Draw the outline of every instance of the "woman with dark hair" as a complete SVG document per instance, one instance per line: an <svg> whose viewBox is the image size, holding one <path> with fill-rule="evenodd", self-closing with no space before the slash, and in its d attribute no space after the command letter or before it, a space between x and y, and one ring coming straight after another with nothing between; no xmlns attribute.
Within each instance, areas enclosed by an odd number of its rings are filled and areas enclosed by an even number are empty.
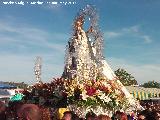
<svg viewBox="0 0 160 120"><path fill-rule="evenodd" d="M6 116L5 111L6 113L6 109L5 102L4 104L1 100L0 102L0 120L6 120Z"/></svg>
<svg viewBox="0 0 160 120"><path fill-rule="evenodd" d="M42 115L38 106L34 104L25 104L21 106L17 113L18 119L19 120L42 120L42 116L40 115Z"/></svg>
<svg viewBox="0 0 160 120"><path fill-rule="evenodd" d="M118 111L117 111L113 117L113 120L127 120L127 115L125 113Z"/></svg>
<svg viewBox="0 0 160 120"><path fill-rule="evenodd" d="M85 120L97 120L97 115L96 114L92 112L89 112L87 113L85 118L87 119Z"/></svg>

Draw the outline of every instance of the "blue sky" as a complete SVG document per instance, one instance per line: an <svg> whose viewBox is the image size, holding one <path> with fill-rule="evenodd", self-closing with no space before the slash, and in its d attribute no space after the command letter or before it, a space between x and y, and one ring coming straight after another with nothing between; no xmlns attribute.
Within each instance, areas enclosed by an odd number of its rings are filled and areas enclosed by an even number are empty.
<svg viewBox="0 0 160 120"><path fill-rule="evenodd" d="M160 0L75 0L63 0L63 2L75 2L77 4L65 5L59 0L57 0L58 4L56 5L46 3L41 5L36 4L36 5L27 4L23 5L15 5L17 4L7 5L3 4L3 2L8 0L2 0L0 3L0 81L13 81L31 83L35 82L34 72L33 69L36 56L41 56L43 60L42 69L42 80L46 82L51 81L53 77L61 76L62 72L63 72L64 62L65 47L69 38L71 37L72 29L72 23L79 9L83 9L88 4L94 5L98 11L99 17L99 25L104 36L104 55L107 61L113 70L120 68L123 68L134 76L139 83L143 83L150 80L154 80L159 82L160 64L160 39L160 18L159 14L160 8ZM49 3L56 0L48 0ZM34 2L32 0L28 0L28 2ZM17 2L17 0L12 0L13 2ZM42 1L47 2L46 0L39 0Z"/></svg>

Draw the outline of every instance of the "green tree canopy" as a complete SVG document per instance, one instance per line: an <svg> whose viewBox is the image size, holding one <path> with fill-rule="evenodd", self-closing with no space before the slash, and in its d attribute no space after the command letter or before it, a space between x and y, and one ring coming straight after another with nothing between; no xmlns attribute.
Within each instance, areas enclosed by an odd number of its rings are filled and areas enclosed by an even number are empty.
<svg viewBox="0 0 160 120"><path fill-rule="evenodd" d="M146 88L160 88L160 83L157 82L153 80L154 81L148 81L148 82L143 84L142 86Z"/></svg>
<svg viewBox="0 0 160 120"><path fill-rule="evenodd" d="M126 71L124 69L120 69L119 67L119 69L115 71L116 76L117 76L120 81L124 86L137 85L138 84L134 77Z"/></svg>

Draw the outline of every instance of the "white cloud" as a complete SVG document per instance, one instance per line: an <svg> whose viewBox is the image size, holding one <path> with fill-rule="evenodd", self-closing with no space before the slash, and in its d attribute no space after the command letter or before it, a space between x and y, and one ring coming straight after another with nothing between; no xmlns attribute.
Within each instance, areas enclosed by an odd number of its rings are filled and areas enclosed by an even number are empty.
<svg viewBox="0 0 160 120"><path fill-rule="evenodd" d="M151 43L152 42L152 38L151 40L150 36L146 35L142 36L141 36L144 40L145 43Z"/></svg>
<svg viewBox="0 0 160 120"><path fill-rule="evenodd" d="M54 12L58 12L62 11L62 4L58 4L60 3L56 4L49 4L42 7L45 9L46 9L50 10Z"/></svg>
<svg viewBox="0 0 160 120"><path fill-rule="evenodd" d="M119 32L120 33L116 32L108 31L104 33L104 37L105 36L108 38L113 38L118 37L122 34Z"/></svg>
<svg viewBox="0 0 160 120"><path fill-rule="evenodd" d="M50 33L41 29L35 28L28 25L22 25L20 24L16 25L2 21L0 21L0 44L1 46L14 44L18 48L25 45L26 46L31 45L36 47L36 46L48 48L59 51L60 52L64 51L65 45L63 43L64 40L67 40L68 36L66 34L62 33ZM52 42L53 40L54 42L54 43Z"/></svg>
<svg viewBox="0 0 160 120"><path fill-rule="evenodd" d="M68 36L66 34L62 33L51 33L39 28L29 25L25 25L17 23L15 24L11 22L9 22L9 20L4 21L0 20L0 47L4 47L3 48L0 52L0 58L1 56L0 63L0 81L13 81L31 83L35 82L34 72L33 68L34 66L34 62L35 58L37 55L42 57L43 61L42 68L42 80L46 82L49 82L52 78L53 77L60 77L63 71L64 56L65 46L65 42L67 43ZM12 52L12 49L7 49L11 47L7 46L11 46L16 47L13 49L19 49L21 50L21 54L15 53ZM47 49L51 51L46 53L44 51L45 50ZM31 52L29 51L34 51L37 47L38 48L36 52ZM30 52L25 53L22 51L26 51L25 50Z"/></svg>
<svg viewBox="0 0 160 120"><path fill-rule="evenodd" d="M123 27L122 32L125 32L122 34L126 34L124 33L129 34L133 34L139 38L142 38L145 44L146 43L151 43L153 41L150 36L143 33L142 32L140 29L140 26L138 25L134 25L136 26L132 26L128 28L124 28Z"/></svg>
<svg viewBox="0 0 160 120"><path fill-rule="evenodd" d="M142 30L141 30L139 25L134 25L136 26L132 26L127 28L123 28L119 30L113 31L106 31L104 34L105 38L110 38L108 39L115 38L115 36L118 40L118 37L127 36L133 37L131 36L133 36L137 38L137 39L141 39L143 42L144 43L148 44L152 42L153 42L153 41L150 36L145 34L145 32L144 34Z"/></svg>
<svg viewBox="0 0 160 120"><path fill-rule="evenodd" d="M132 32L136 33L140 31L140 26L138 25L134 25L136 26L127 27L129 28L122 28L122 31L125 32Z"/></svg>
<svg viewBox="0 0 160 120"><path fill-rule="evenodd" d="M159 76L160 70L160 65L158 64L144 64L138 65L134 63L129 63L127 60L123 59L113 58L109 58L109 62L112 66L113 70L117 70L118 68L122 68L126 70L127 72L131 74L135 77L139 84L142 83L153 80L158 81L159 81L160 74Z"/></svg>
<svg viewBox="0 0 160 120"><path fill-rule="evenodd" d="M0 66L1 71L0 74L0 81L13 81L18 82L33 83L35 82L34 69L35 60L35 56L31 55L14 55L10 54L12 55L5 55L1 56L0 63L1 63ZM41 76L43 81L48 82L54 77L60 77L62 73L63 69L63 60L56 60L62 55L51 55L45 54L47 55L43 55L42 60L42 76ZM54 59L55 58L57 59Z"/></svg>
<svg viewBox="0 0 160 120"><path fill-rule="evenodd" d="M24 25L23 26L20 24L16 25L18 24L9 23L2 21L0 21L0 34L12 38L9 42L16 41L24 41L21 39L14 39L14 37L18 38L22 38L22 37L26 39L28 39L28 41L34 40L32 41L38 41L36 40L43 42L44 40L45 42L48 35L48 33L44 31L43 30L28 26ZM0 40L1 42L3 39Z"/></svg>

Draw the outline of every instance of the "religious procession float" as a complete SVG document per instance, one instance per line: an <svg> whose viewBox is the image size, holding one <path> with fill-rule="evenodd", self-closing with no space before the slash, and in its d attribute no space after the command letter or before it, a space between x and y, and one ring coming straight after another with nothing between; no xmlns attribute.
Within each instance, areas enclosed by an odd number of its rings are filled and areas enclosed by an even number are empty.
<svg viewBox="0 0 160 120"><path fill-rule="evenodd" d="M76 17L73 23L73 31L72 35L67 44L66 49L65 62L64 71L61 77L53 79L53 81L49 83L43 83L40 78L40 70L41 66L40 62L40 58L38 58L35 66L35 70L36 78L39 82L33 85L30 92L26 91L23 99L27 102L38 103L36 104L42 105L51 106L55 108L66 108L72 111L81 117L84 117L87 112L92 111L98 115L103 113L109 115L113 113L118 110L125 111L125 112L133 110L139 109L140 106L137 102L122 84L118 79L112 70L107 63L103 54L103 36L100 30L97 22L98 20L98 16L96 10L93 6L87 5L84 9L80 10ZM90 20L90 27L85 32L84 27L85 20Z"/></svg>

